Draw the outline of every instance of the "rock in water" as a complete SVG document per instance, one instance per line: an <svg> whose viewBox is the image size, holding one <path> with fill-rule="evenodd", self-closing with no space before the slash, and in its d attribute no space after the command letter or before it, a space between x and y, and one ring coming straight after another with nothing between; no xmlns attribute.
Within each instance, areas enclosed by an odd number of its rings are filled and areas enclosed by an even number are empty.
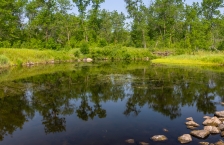
<svg viewBox="0 0 224 145"><path fill-rule="evenodd" d="M168 132L168 131L165 127L163 130L164 132Z"/></svg>
<svg viewBox="0 0 224 145"><path fill-rule="evenodd" d="M198 127L191 126L187 126L188 130L189 129L193 130Z"/></svg>
<svg viewBox="0 0 224 145"><path fill-rule="evenodd" d="M188 143L192 141L192 138L190 134L185 134L183 135L179 137L178 136L178 141L180 141L180 143Z"/></svg>
<svg viewBox="0 0 224 145"><path fill-rule="evenodd" d="M167 140L167 137L163 135L156 135L151 138L153 141L163 141Z"/></svg>
<svg viewBox="0 0 224 145"><path fill-rule="evenodd" d="M217 126L222 123L221 122L217 117L213 117L209 119L206 119L203 123L203 125L210 126Z"/></svg>
<svg viewBox="0 0 224 145"><path fill-rule="evenodd" d="M133 144L134 142L135 144L134 139L128 139L124 142L131 143Z"/></svg>
<svg viewBox="0 0 224 145"><path fill-rule="evenodd" d="M204 129L205 130L209 131L211 133L216 134L220 133L219 129L217 127L213 126L205 126Z"/></svg>
<svg viewBox="0 0 224 145"><path fill-rule="evenodd" d="M199 142L200 145L209 145L209 142Z"/></svg>
<svg viewBox="0 0 224 145"><path fill-rule="evenodd" d="M200 126L200 125L193 121L189 121L185 123L187 126L192 126L196 127Z"/></svg>
<svg viewBox="0 0 224 145"><path fill-rule="evenodd" d="M207 137L210 133L209 131L205 130L194 130L193 132L192 130L190 134L199 138L203 138Z"/></svg>
<svg viewBox="0 0 224 145"><path fill-rule="evenodd" d="M138 144L143 145L149 145L149 143L141 142Z"/></svg>
<svg viewBox="0 0 224 145"><path fill-rule="evenodd" d="M224 130L224 124L221 124L217 127L222 131Z"/></svg>
<svg viewBox="0 0 224 145"><path fill-rule="evenodd" d="M216 116L220 117L224 117L224 111L216 111L215 114Z"/></svg>
<svg viewBox="0 0 224 145"><path fill-rule="evenodd" d="M224 137L224 131L222 131L221 134L222 137Z"/></svg>
<svg viewBox="0 0 224 145"><path fill-rule="evenodd" d="M224 145L224 142L220 140L221 141L216 142L215 145Z"/></svg>
<svg viewBox="0 0 224 145"><path fill-rule="evenodd" d="M193 118L191 117L186 118L187 121L193 121Z"/></svg>
<svg viewBox="0 0 224 145"><path fill-rule="evenodd" d="M206 119L210 119L212 117L208 116L205 116L202 118Z"/></svg>

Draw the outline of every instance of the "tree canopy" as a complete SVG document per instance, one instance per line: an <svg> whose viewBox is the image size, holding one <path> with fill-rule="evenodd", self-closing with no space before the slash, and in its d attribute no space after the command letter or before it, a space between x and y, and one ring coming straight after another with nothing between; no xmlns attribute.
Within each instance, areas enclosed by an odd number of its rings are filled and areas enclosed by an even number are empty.
<svg viewBox="0 0 224 145"><path fill-rule="evenodd" d="M142 0L124 0L126 5L127 15L115 11L109 11L101 8L101 4L106 0L28 0L3 0L0 4L0 47L9 48L53 49L55 50L68 49L79 47L85 42L92 46L103 47L109 45L118 45L130 47L151 48L177 48L193 50L203 49L204 50L222 50L224 45L224 16L221 10L223 7L223 0L204 0L200 3L194 1L192 5L186 4L184 0L151 0L149 5L144 4ZM72 13L74 8L78 9L78 14Z"/></svg>

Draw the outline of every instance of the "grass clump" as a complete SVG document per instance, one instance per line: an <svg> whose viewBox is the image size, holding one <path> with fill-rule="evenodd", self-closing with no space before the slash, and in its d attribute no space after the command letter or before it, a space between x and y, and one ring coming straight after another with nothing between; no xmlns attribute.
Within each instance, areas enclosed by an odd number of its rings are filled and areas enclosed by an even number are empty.
<svg viewBox="0 0 224 145"><path fill-rule="evenodd" d="M5 55L0 55L0 65L7 65L9 62L8 56L7 58Z"/></svg>

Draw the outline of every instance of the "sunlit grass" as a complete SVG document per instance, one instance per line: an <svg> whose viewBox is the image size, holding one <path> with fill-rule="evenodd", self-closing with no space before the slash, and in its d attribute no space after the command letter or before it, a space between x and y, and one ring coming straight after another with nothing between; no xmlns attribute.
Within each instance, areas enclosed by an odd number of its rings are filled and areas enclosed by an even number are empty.
<svg viewBox="0 0 224 145"><path fill-rule="evenodd" d="M188 54L174 56L170 56L156 59L152 60L153 63L157 63L172 64L177 64L194 65L224 65L224 53L222 52L208 52L200 51L192 55L186 55Z"/></svg>

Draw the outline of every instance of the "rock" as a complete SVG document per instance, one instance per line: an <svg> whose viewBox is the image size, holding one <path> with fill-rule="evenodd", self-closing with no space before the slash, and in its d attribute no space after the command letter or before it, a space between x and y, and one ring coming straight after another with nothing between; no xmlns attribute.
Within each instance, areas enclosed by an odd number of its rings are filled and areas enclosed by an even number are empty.
<svg viewBox="0 0 224 145"><path fill-rule="evenodd" d="M92 62L94 60L90 58L84 58L83 61L86 62Z"/></svg>
<svg viewBox="0 0 224 145"><path fill-rule="evenodd" d="M125 142L129 143L133 143L131 144L135 143L134 140L135 139L128 139L126 140L125 141Z"/></svg>
<svg viewBox="0 0 224 145"><path fill-rule="evenodd" d="M221 141L216 142L215 145L224 145L224 142L220 140Z"/></svg>
<svg viewBox="0 0 224 145"><path fill-rule="evenodd" d="M187 128L192 130L197 128L198 127L191 126L187 126Z"/></svg>
<svg viewBox="0 0 224 145"><path fill-rule="evenodd" d="M192 138L190 134L185 134L183 135L179 137L178 136L178 141L181 141L179 142L183 144L184 143L188 143L192 141Z"/></svg>
<svg viewBox="0 0 224 145"><path fill-rule="evenodd" d="M191 117L186 118L187 121L193 121L193 118Z"/></svg>
<svg viewBox="0 0 224 145"><path fill-rule="evenodd" d="M218 119L221 120L219 121L224 122L224 118L223 117Z"/></svg>
<svg viewBox="0 0 224 145"><path fill-rule="evenodd" d="M222 123L221 122L217 117L213 117L209 119L206 119L203 123L203 125L210 126L217 126Z"/></svg>
<svg viewBox="0 0 224 145"><path fill-rule="evenodd" d="M209 142L199 142L200 145L209 145Z"/></svg>
<svg viewBox="0 0 224 145"><path fill-rule="evenodd" d="M224 130L224 124L221 124L217 127L222 131Z"/></svg>
<svg viewBox="0 0 224 145"><path fill-rule="evenodd" d="M193 121L189 121L185 123L187 126L192 126L196 127L200 126L200 125Z"/></svg>
<svg viewBox="0 0 224 145"><path fill-rule="evenodd" d="M168 131L165 127L163 130L164 132L168 132Z"/></svg>
<svg viewBox="0 0 224 145"><path fill-rule="evenodd" d="M224 111L216 111L215 114L216 116L220 117L224 117Z"/></svg>
<svg viewBox="0 0 224 145"><path fill-rule="evenodd" d="M204 130L210 131L208 132L215 134L220 133L219 129L217 127L213 126L206 126L205 125Z"/></svg>
<svg viewBox="0 0 224 145"><path fill-rule="evenodd" d="M222 137L224 137L224 131L222 131L221 134Z"/></svg>
<svg viewBox="0 0 224 145"><path fill-rule="evenodd" d="M167 137L163 135L156 135L151 138L153 141L163 141L167 140Z"/></svg>
<svg viewBox="0 0 224 145"><path fill-rule="evenodd" d="M206 119L210 119L212 117L208 116L205 116L202 118Z"/></svg>
<svg viewBox="0 0 224 145"><path fill-rule="evenodd" d="M149 145L149 143L141 142L138 143L141 145Z"/></svg>
<svg viewBox="0 0 224 145"><path fill-rule="evenodd" d="M203 138L207 137L210 133L209 131L203 130L193 130L195 131L191 131L190 134L199 138Z"/></svg>

